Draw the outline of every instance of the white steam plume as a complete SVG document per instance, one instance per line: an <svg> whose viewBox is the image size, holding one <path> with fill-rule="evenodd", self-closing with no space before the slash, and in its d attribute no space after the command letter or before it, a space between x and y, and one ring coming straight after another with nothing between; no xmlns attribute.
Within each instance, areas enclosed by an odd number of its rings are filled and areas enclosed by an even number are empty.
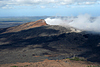
<svg viewBox="0 0 100 67"><path fill-rule="evenodd" d="M87 31L98 32L100 33L100 16L98 17L91 17L90 15L86 14L84 15L80 15L76 17L60 18L52 18L54 19L48 18L44 20L48 23L46 24L55 25L61 25L66 26L64 25L69 26L71 26L78 29Z"/></svg>

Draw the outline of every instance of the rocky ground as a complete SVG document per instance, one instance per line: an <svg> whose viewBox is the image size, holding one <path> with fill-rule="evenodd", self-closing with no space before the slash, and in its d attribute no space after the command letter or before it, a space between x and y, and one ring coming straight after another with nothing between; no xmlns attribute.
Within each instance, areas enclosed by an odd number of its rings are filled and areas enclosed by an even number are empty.
<svg viewBox="0 0 100 67"><path fill-rule="evenodd" d="M27 26L24 26L23 28L25 27L25 30L18 31L16 32L15 28L14 30L13 28L13 32L6 32L8 31L6 27L6 29L0 29L1 34L0 35L0 64L7 64L19 62L20 63L28 62L31 63L39 62L43 61L44 62L43 60L47 59L52 61L53 60L60 60L68 58L77 57L81 57L85 59L87 59L87 61L95 62L100 63L100 45L100 35L98 34L90 34L89 32L81 31L78 30L71 27L66 27L66 28L61 26L53 25L47 25L47 24L44 26L37 27L26 29ZM55 61L53 62L57 63L59 62ZM10 28L8 29L11 31L10 29ZM62 61L61 63L63 63ZM41 21L42 23L42 20ZM40 24L40 21L39 22ZM37 23L36 24L37 26ZM15 33L14 31L15 30ZM4 32L6 33L3 33ZM49 62L48 63L49 65Z"/></svg>
<svg viewBox="0 0 100 67"><path fill-rule="evenodd" d="M92 66L90 67L94 66L97 67L95 66L99 67L99 64L95 64L90 62L82 61L73 61L68 59L58 60L49 60L47 59L41 62L37 62L33 63L32 62L30 63L28 62L20 63L12 64L14 63L8 64L0 64L0 67L89 67Z"/></svg>

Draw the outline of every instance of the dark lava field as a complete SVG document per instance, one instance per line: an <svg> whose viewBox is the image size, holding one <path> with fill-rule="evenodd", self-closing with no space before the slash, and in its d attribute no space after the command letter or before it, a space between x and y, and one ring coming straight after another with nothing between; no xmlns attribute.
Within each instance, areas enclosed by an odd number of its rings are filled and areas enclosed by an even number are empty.
<svg viewBox="0 0 100 67"><path fill-rule="evenodd" d="M59 59L57 60L68 58L74 57L72 56L82 57L88 60L88 61L95 62L100 62L100 35L98 34L92 34L85 31L79 32L72 31L70 27L66 27L66 28L61 26L55 25L46 25L44 26L43 26L32 28L25 30L18 31L18 32L3 33L1 33L6 31L6 28L2 29L0 29L0 60L0 64L12 63L21 62L36 62L41 61L45 59L54 60Z"/></svg>

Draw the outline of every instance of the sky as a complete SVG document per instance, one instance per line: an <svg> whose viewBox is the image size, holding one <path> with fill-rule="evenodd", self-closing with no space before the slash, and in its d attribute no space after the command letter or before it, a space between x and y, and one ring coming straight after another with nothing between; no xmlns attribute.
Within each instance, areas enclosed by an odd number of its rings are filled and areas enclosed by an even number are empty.
<svg viewBox="0 0 100 67"><path fill-rule="evenodd" d="M0 17L6 17L21 16L76 16L82 14L90 14L92 16L100 16L100 0L0 0Z"/></svg>

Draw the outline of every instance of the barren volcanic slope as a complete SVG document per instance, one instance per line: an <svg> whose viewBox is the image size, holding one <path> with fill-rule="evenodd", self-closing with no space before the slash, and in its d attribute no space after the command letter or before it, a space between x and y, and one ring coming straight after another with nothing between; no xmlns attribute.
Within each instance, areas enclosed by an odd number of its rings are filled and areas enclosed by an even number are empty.
<svg viewBox="0 0 100 67"><path fill-rule="evenodd" d="M24 23L24 24L18 26L6 28L4 29L6 30L2 29L1 30L2 34L3 33L16 32L23 30L24 30L36 27L47 25L45 21L46 20L40 19L42 20L39 20L35 22ZM3 31L3 32L2 33L2 31Z"/></svg>
<svg viewBox="0 0 100 67"><path fill-rule="evenodd" d="M36 23L34 21L33 24L32 22L33 26L27 24L24 24L17 26L9 28L1 29L0 40L0 64L10 63L23 62L35 62L40 61L45 59L54 60L58 59L58 60L66 58L70 58L75 55L79 57L83 57L87 59L88 61L99 62L100 62L100 44L100 35L97 35L89 34L86 32L77 32L77 30L76 29L67 27L67 28L61 26L53 25L47 25L44 20L39 20L39 21L35 21L38 22L39 22L39 24L37 23L35 24L39 26L38 27L33 25ZM43 21L43 25L41 21Z"/></svg>

